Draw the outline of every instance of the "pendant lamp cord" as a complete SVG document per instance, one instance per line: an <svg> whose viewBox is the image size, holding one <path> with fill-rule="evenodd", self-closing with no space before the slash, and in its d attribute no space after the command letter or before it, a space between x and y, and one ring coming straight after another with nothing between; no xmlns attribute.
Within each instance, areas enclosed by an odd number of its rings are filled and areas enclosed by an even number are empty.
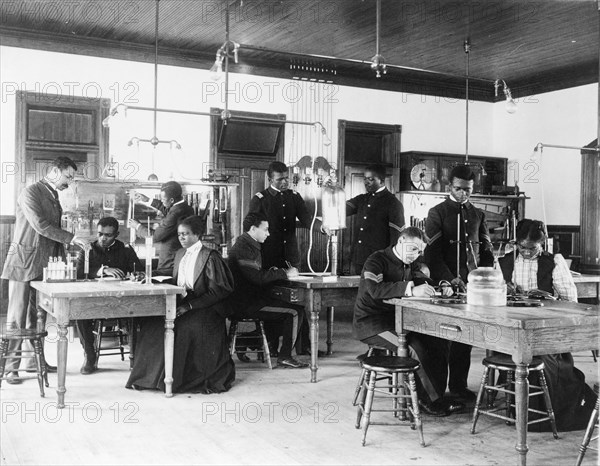
<svg viewBox="0 0 600 466"><path fill-rule="evenodd" d="M465 125L465 164L468 164L469 152L469 72L470 50L471 45L469 39L464 40L464 50L466 54L466 68L465 91L465 107L466 111L465 118L466 118Z"/></svg>

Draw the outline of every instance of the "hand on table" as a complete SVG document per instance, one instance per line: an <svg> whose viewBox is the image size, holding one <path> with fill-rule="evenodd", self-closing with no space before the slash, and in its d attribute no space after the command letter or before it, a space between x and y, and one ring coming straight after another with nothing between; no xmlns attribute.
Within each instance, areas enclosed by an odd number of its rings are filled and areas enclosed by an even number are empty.
<svg viewBox="0 0 600 466"><path fill-rule="evenodd" d="M293 278L299 276L299 274L298 269L294 267L289 267L291 268L285 269L287 277L288 278Z"/></svg>
<svg viewBox="0 0 600 466"><path fill-rule="evenodd" d="M121 269L109 267L104 267L99 270L99 276L107 276L122 279L125 277L125 274Z"/></svg>
<svg viewBox="0 0 600 466"><path fill-rule="evenodd" d="M460 277L455 277L457 278L452 279L450 283L459 291L461 292L465 292L466 290L466 286L464 282Z"/></svg>
<svg viewBox="0 0 600 466"><path fill-rule="evenodd" d="M426 283L421 285L413 287L412 290L412 295L416 297L429 297L434 296L435 292L435 291L434 287Z"/></svg>

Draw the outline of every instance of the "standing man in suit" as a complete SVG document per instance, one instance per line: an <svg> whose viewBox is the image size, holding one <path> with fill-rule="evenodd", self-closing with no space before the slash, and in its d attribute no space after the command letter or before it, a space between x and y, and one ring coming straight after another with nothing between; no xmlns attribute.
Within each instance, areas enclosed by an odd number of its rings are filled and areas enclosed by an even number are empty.
<svg viewBox="0 0 600 466"><path fill-rule="evenodd" d="M310 228L311 216L301 195L289 188L288 168L283 162L272 162L269 166L267 171L270 187L254 195L249 206L249 213L263 213L267 218L270 230L270 235L265 241L262 248L262 264L265 269L272 267L283 268L288 268L287 262L297 269L300 264L300 257L296 235L296 223L297 219L304 228Z"/></svg>
<svg viewBox="0 0 600 466"><path fill-rule="evenodd" d="M456 288L464 290L469 272L479 266L493 266L493 253L484 212L472 205L469 201L473 188L475 175L468 165L458 165L450 173L450 194L445 201L429 210L426 222L426 235L429 239L425 254L425 263L429 266L432 279L436 282L446 280ZM476 396L467 386L467 382L472 346L454 340L450 345L449 356L449 373L448 386L451 393L466 401L475 400ZM460 261L457 265L457 248L459 248Z"/></svg>
<svg viewBox="0 0 600 466"><path fill-rule="evenodd" d="M138 237L145 238L152 236L154 241L159 244L159 260L156 272L157 274L172 275L173 271L175 252L182 247L177 236L177 228L180 221L195 214L193 208L184 201L182 194L182 188L180 184L174 181L165 182L161 187L160 196L160 200L156 199L149 203L149 198L140 193L136 193L135 200L151 207L161 212L164 216L157 228L148 230L148 228L141 223L133 219L129 219L128 226L135 229Z"/></svg>
<svg viewBox="0 0 600 466"><path fill-rule="evenodd" d="M348 200L346 204L346 212L348 216L356 215L356 229L354 233L355 240L351 248L351 257L350 274L359 275L368 257L376 251L384 249L397 243L404 225L404 212L402 203L385 187L386 170L382 165L370 165L365 168L364 177L364 184L367 192Z"/></svg>
<svg viewBox="0 0 600 466"><path fill-rule="evenodd" d="M65 256L64 244L76 245L84 249L89 248L89 241L73 234L61 228L62 209L57 193L67 188L73 179L77 169L76 165L69 157L58 157L52 163L51 169L43 179L27 187L22 191L17 200L15 230L1 278L9 280L9 298L7 320L7 329L37 329L37 311L36 290L30 287L30 281L42 280L44 267L48 262L49 257ZM18 373L20 359L13 358L6 361L5 371L10 378L6 382L13 384L21 383ZM32 350L29 341L10 340L9 351ZM34 362L31 358L25 368L27 372L35 371ZM46 313L41 311L41 325L45 325ZM56 367L46 364L47 371L56 372Z"/></svg>

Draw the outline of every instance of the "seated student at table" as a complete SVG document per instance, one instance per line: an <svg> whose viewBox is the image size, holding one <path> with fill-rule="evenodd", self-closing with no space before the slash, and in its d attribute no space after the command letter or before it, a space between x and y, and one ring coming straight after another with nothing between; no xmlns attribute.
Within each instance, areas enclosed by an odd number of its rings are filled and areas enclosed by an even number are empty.
<svg viewBox="0 0 600 466"><path fill-rule="evenodd" d="M174 262L174 283L186 289L184 296L178 299L174 332L173 392L210 393L224 392L229 390L235 378L235 367L228 350L225 319L229 311L225 300L233 290L233 278L228 266L217 251L204 247L200 240L204 226L203 220L196 215L182 220L178 227L178 238L183 248L177 251ZM136 389L164 389L165 368L164 363L164 317L141 319L136 346L134 364L126 387Z"/></svg>
<svg viewBox="0 0 600 466"><path fill-rule="evenodd" d="M544 223L536 220L523 219L516 226L516 242L517 252L516 261L510 253L499 259L499 264L510 292L525 293L537 289L547 292L562 300L577 302L577 290L568 267L562 255L549 253L543 250L546 238ZM597 397L586 383L584 374L575 367L571 353L562 353L539 356L545 364L544 370L558 431L565 431L585 429ZM543 398L534 396L530 401L530 407L544 411ZM531 424L529 430L551 430L550 422ZM536 308L530 308L533 314ZM537 380L530 381L537 384Z"/></svg>
<svg viewBox="0 0 600 466"><path fill-rule="evenodd" d="M89 270L88 277L85 277L85 262L83 249L79 252L77 260L77 275L79 279L88 278L92 279L104 277L123 278L129 273L136 271L142 271L143 267L134 250L117 239L119 232L119 225L117 219L110 217L104 217L99 220L97 227L97 240L91 244L91 248L89 252ZM80 370L81 374L87 375L96 371L96 356L94 347L93 320L78 320L77 325L80 341L84 350L84 362Z"/></svg>
<svg viewBox="0 0 600 466"><path fill-rule="evenodd" d="M422 297L432 296L435 291L430 280L423 272L417 260L425 247L423 231L415 227L408 227L402 231L396 244L374 253L369 256L362 270L358 293L354 308L353 324L355 336L365 344L382 346L397 352L398 346L398 337L395 331L395 306L384 303L385 299L405 297L409 296ZM444 416L464 408L464 403L443 398L446 385L448 344L445 340L417 333L409 333L407 338L410 356L420 361L421 365L417 373L417 386L420 404L426 413L438 416ZM453 293L450 287L444 289L445 296Z"/></svg>
<svg viewBox="0 0 600 466"><path fill-rule="evenodd" d="M281 324L283 337L281 348L278 355L278 366L290 368L306 368L309 364L296 360L291 354L298 331L298 310L289 304L269 297L267 288L276 281L299 275L297 269L293 267L287 269L272 267L267 270L262 268L261 245L269 235L269 223L264 213L255 212L247 214L243 222L243 233L236 241L229 253L229 264L235 279L235 290L231 298L231 304L235 318L257 318L267 322L276 322Z"/></svg>

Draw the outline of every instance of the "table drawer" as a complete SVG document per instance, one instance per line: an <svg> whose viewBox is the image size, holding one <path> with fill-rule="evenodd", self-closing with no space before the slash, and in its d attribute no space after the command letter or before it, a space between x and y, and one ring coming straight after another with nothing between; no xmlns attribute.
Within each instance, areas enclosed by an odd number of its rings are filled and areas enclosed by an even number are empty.
<svg viewBox="0 0 600 466"><path fill-rule="evenodd" d="M298 288L276 285L271 288L270 293L270 298L278 299L290 303L300 303L303 299L303 290Z"/></svg>
<svg viewBox="0 0 600 466"><path fill-rule="evenodd" d="M495 324L483 323L465 318L431 313L423 313L417 310L403 308L403 326L406 331L416 332L483 348L507 352L508 349L516 348L519 335L517 329Z"/></svg>

